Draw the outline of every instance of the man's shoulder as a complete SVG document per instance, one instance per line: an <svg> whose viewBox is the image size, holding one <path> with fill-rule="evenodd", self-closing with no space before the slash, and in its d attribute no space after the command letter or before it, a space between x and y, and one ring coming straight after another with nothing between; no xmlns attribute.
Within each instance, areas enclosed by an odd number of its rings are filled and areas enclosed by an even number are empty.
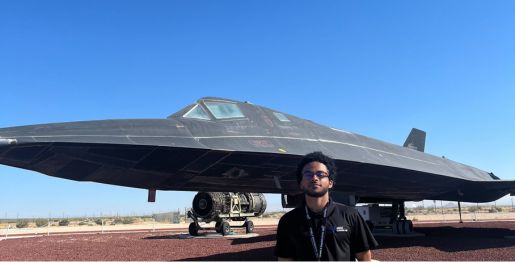
<svg viewBox="0 0 515 262"><path fill-rule="evenodd" d="M358 212L355 207L351 206L348 206L344 204L336 202L333 202L334 209L339 211L350 215L350 214L354 215L355 213L357 216Z"/></svg>
<svg viewBox="0 0 515 262"><path fill-rule="evenodd" d="M304 210L302 207L298 207L289 211L281 217L280 221L288 221L297 220L304 217Z"/></svg>

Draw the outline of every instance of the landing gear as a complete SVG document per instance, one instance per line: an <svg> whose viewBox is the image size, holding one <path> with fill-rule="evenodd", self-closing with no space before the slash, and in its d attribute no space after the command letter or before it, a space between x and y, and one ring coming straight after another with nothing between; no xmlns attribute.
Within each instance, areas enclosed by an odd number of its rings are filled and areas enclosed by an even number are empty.
<svg viewBox="0 0 515 262"><path fill-rule="evenodd" d="M413 224L411 220L396 220L392 225L392 229L393 233L401 235L409 234L413 233Z"/></svg>
<svg viewBox="0 0 515 262"><path fill-rule="evenodd" d="M398 235L406 235L414 233L413 228L413 222L406 218L405 214L404 201L395 200L397 201L392 201L391 207L384 205L374 204L370 204L367 206L357 206L356 208L361 216L365 221L371 231L382 232L386 231L391 230L391 233Z"/></svg>
<svg viewBox="0 0 515 262"><path fill-rule="evenodd" d="M392 232L395 234L404 235L413 233L413 225L412 221L407 219L405 215L405 210L404 201L393 201L392 204L392 216L390 222L392 225Z"/></svg>

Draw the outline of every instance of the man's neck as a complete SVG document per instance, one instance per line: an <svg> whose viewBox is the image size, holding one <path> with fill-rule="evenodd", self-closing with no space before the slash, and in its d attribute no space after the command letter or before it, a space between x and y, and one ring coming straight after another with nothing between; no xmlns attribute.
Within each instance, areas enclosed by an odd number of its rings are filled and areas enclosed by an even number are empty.
<svg viewBox="0 0 515 262"><path fill-rule="evenodd" d="M308 195L305 195L306 204L309 209L314 212L318 212L322 211L329 201L330 200L329 195L328 193L323 196L319 197L312 197Z"/></svg>

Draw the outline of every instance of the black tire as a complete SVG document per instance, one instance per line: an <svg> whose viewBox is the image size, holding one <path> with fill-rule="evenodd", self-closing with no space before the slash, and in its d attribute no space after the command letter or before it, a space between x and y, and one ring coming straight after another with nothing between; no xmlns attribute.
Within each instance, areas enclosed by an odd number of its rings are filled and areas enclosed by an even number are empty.
<svg viewBox="0 0 515 262"><path fill-rule="evenodd" d="M189 234L192 236L198 236L198 232L199 228L197 226L193 221L191 224L190 222L189 229Z"/></svg>
<svg viewBox="0 0 515 262"><path fill-rule="evenodd" d="M401 226L401 221L400 221L397 220L393 222L392 226L392 230L394 234L398 234L398 235L402 234L402 230L400 226Z"/></svg>
<svg viewBox="0 0 515 262"><path fill-rule="evenodd" d="M222 222L220 227L221 229L221 234L224 236L229 234L231 230L229 223L224 221L225 222Z"/></svg>
<svg viewBox="0 0 515 262"><path fill-rule="evenodd" d="M253 222L249 220L245 222L246 233L248 234L253 232L254 226Z"/></svg>
<svg viewBox="0 0 515 262"><path fill-rule="evenodd" d="M395 221L393 225L393 233L400 235L402 235L411 234L413 231L413 224L411 220L397 220L399 221Z"/></svg>
<svg viewBox="0 0 515 262"><path fill-rule="evenodd" d="M411 220L405 220L403 226L405 235L406 234L411 234L413 231L413 224Z"/></svg>
<svg viewBox="0 0 515 262"><path fill-rule="evenodd" d="M215 229L217 233L221 233L221 222L219 221L217 221L215 225Z"/></svg>
<svg viewBox="0 0 515 262"><path fill-rule="evenodd" d="M406 233L406 222L405 220L401 220L400 222L399 220L399 226L400 234L405 235Z"/></svg>

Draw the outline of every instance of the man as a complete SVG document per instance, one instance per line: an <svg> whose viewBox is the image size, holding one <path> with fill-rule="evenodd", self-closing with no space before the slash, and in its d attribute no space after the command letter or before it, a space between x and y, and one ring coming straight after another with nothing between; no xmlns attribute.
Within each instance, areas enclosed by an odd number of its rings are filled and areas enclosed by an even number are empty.
<svg viewBox="0 0 515 262"><path fill-rule="evenodd" d="M280 220L277 231L277 239L275 253L279 260L341 260L345 261L354 260L371 261L371 249L378 245L365 222L354 208L332 201L329 196L329 191L335 184L336 174L336 167L332 159L320 152L315 152L305 155L297 167L297 179L300 188L305 194L305 203L284 215Z"/></svg>

